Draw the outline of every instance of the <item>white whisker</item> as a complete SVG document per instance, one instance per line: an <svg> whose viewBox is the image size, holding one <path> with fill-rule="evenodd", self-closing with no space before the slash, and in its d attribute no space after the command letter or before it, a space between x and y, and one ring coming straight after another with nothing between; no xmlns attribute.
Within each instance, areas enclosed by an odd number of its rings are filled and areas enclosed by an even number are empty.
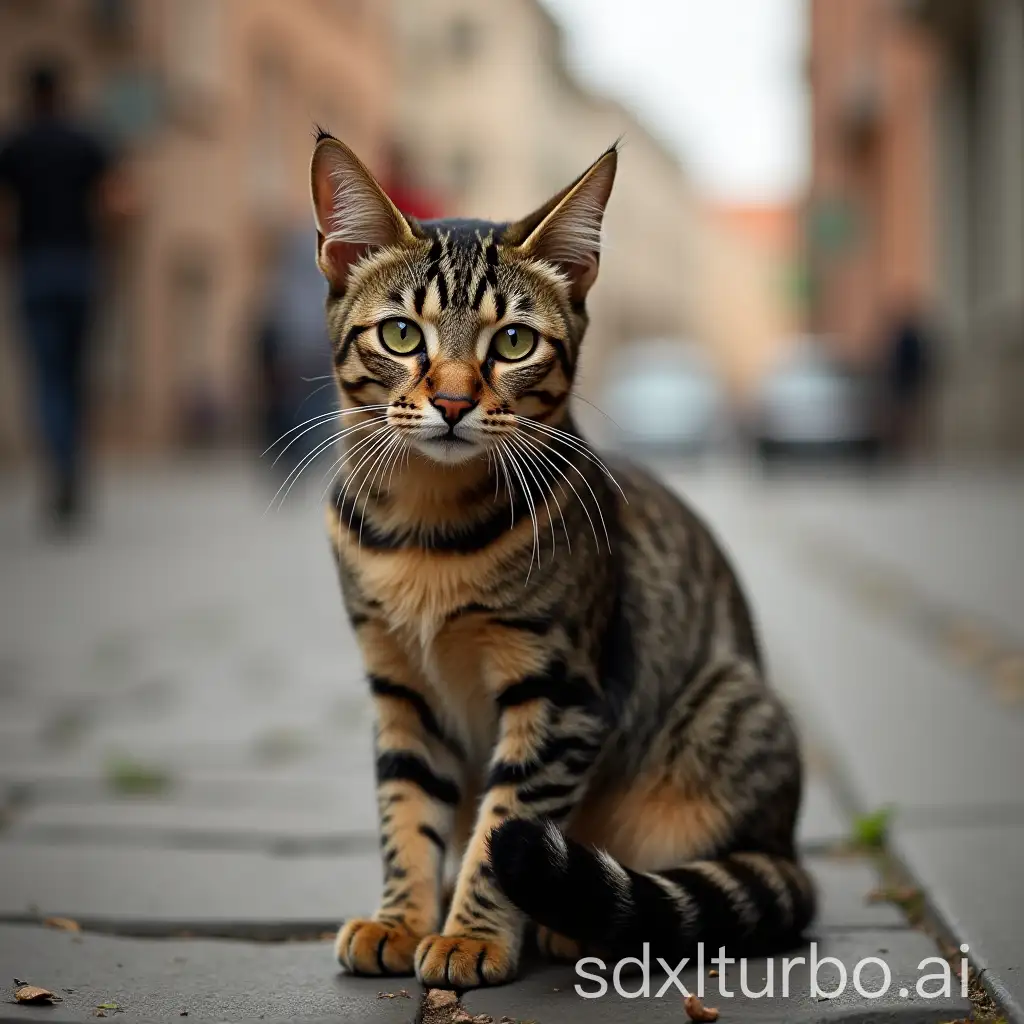
<svg viewBox="0 0 1024 1024"><path fill-rule="evenodd" d="M576 436L546 424L542 424L529 418L516 415L517 423L531 427L547 434L553 439L575 450L585 458L600 468L617 489L628 505L628 500L620 485L606 465L586 443Z"/></svg>
<svg viewBox="0 0 1024 1024"><path fill-rule="evenodd" d="M552 558L555 554L557 549L555 531L552 514L545 491L545 487L533 469L534 462L528 449L513 435L509 435L508 440L516 445L524 460L524 467L536 484L539 490L546 509L552 542ZM538 566L540 566L540 558L538 552Z"/></svg>
<svg viewBox="0 0 1024 1024"><path fill-rule="evenodd" d="M304 397L295 409L296 415L310 399L325 389L331 387L334 383L333 378L326 383L320 385ZM336 414L338 410L334 410L335 414Z"/></svg>
<svg viewBox="0 0 1024 1024"><path fill-rule="evenodd" d="M374 421L372 420L347 429L335 437L329 439L316 449L299 464L298 470L281 499L281 506L283 504L303 473L320 453L330 447L338 441L354 432L358 429L367 427L372 425Z"/></svg>
<svg viewBox="0 0 1024 1024"><path fill-rule="evenodd" d="M510 447L506 447L506 453L509 457L509 463L519 479L531 518L533 533L533 547L531 551L531 558L528 568L526 583L528 583L531 575L534 558L536 557L539 567L540 561L538 521L534 504L526 479L518 463L515 452Z"/></svg>
<svg viewBox="0 0 1024 1024"><path fill-rule="evenodd" d="M261 454L261 458L266 456L274 447L291 434L303 428L308 424L350 414L388 408L387 404L386 405L363 406L346 409L337 409L311 417L294 426L286 431L266 448Z"/></svg>
<svg viewBox="0 0 1024 1024"><path fill-rule="evenodd" d="M587 505L565 472L551 462L544 450L559 458L577 472L583 480L593 498L603 526L606 539L610 552L610 541L598 499L586 478L579 469L572 462L537 438L524 434L522 438L533 445L547 462L560 474L576 496L590 523L596 544L601 549L596 527Z"/></svg>
<svg viewBox="0 0 1024 1024"><path fill-rule="evenodd" d="M373 492L376 481L386 466L392 452L396 447L400 439L396 434L392 434L385 446L367 471L367 478L370 482L363 504L359 529L357 539L357 547L361 547L361 539L369 502L373 496ZM359 495L357 494L353 507L353 515Z"/></svg>
<svg viewBox="0 0 1024 1024"><path fill-rule="evenodd" d="M401 463L403 455L407 454L408 444L407 439L400 434L398 436L401 442L396 456L391 465L387 487L387 493L391 493L396 468Z"/></svg>
<svg viewBox="0 0 1024 1024"><path fill-rule="evenodd" d="M344 489L339 496L338 503L339 511L344 503L344 499L349 487L357 478L360 469L380 452L382 448L389 444L391 439L388 435L391 427L385 427L380 429L383 436L375 437L375 443L369 446L357 465L351 470ZM351 509L348 524L350 531L352 524L359 496L370 472L369 468L359 484Z"/></svg>
<svg viewBox="0 0 1024 1024"><path fill-rule="evenodd" d="M278 507L282 507L290 492L307 467L324 451L328 449L340 439L357 430L362 429L372 424L372 420L339 431L322 441L303 457L295 467L289 472L271 500L266 511L269 511L280 496Z"/></svg>
<svg viewBox="0 0 1024 1024"><path fill-rule="evenodd" d="M323 492L320 499L322 504L336 481L345 463L387 429L387 424L379 427L371 434L361 439L343 453L331 466L321 479L321 484L331 476L331 481ZM378 420L382 420L386 417L378 417Z"/></svg>
<svg viewBox="0 0 1024 1024"><path fill-rule="evenodd" d="M504 443L499 439L499 448L495 449L495 453L499 460L506 485L506 490L508 495L511 514L511 518L510 529L514 528L515 522L515 512L514 499L508 472L504 457Z"/></svg>
<svg viewBox="0 0 1024 1024"><path fill-rule="evenodd" d="M516 433L513 437L518 442L524 445L524 450L531 457L539 472L543 474L551 497L555 504L559 514L569 553L571 554L571 539L560 502L555 490L556 486L561 490L563 498L566 494L562 481L566 478L557 467L550 463L542 451L537 451L525 445L525 437ZM556 472L562 480L555 476Z"/></svg>

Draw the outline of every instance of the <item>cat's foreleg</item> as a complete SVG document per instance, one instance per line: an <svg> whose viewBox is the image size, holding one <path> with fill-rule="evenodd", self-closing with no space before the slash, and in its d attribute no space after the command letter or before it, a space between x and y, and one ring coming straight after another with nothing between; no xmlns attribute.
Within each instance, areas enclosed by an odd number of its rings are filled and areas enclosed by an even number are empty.
<svg viewBox="0 0 1024 1024"><path fill-rule="evenodd" d="M416 972L426 985L463 988L500 983L516 975L526 919L502 894L489 863L488 837L493 828L511 817L550 820L552 843L561 843L560 827L581 798L608 729L595 691L587 681L567 672L564 663L556 662L533 674L506 683L496 694L499 711L499 734L472 836L463 858L451 907L441 934L424 938L416 951Z"/></svg>
<svg viewBox="0 0 1024 1024"><path fill-rule="evenodd" d="M359 974L412 974L414 952L421 937L437 931L442 911L442 873L446 851L451 841L462 781L464 755L457 741L445 734L430 703L430 692L385 627L369 620L357 628L376 709L376 769L384 888L380 906L372 918L347 920L339 932L335 946L338 960L346 969Z"/></svg>

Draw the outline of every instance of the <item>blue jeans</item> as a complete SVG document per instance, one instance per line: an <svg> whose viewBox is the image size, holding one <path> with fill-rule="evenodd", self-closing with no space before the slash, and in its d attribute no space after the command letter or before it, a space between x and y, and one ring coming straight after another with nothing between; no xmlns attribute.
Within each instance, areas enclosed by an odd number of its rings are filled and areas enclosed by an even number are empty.
<svg viewBox="0 0 1024 1024"><path fill-rule="evenodd" d="M38 424L54 471L56 484L61 491L73 488L78 472L84 423L86 348L95 291L95 270L92 257L87 253L53 251L28 254L22 257L19 276L20 300L29 359L34 373Z"/></svg>

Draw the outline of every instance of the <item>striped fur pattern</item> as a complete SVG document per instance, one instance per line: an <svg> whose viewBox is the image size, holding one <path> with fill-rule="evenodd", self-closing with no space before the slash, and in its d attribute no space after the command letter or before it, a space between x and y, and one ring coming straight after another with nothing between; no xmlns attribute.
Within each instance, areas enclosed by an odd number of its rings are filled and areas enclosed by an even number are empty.
<svg viewBox="0 0 1024 1024"><path fill-rule="evenodd" d="M782 942L799 934L813 915L814 895L793 848L802 781L797 741L786 711L767 687L748 609L736 577L708 529L677 497L636 466L602 462L576 430L567 404L586 326L586 295L597 274L601 220L617 164L614 146L573 183L525 220L509 224L460 220L421 223L398 212L349 148L325 134L317 142L311 169L319 264L331 284L327 310L340 395L338 480L326 514L348 614L358 638L376 711L376 752L384 889L375 914L343 924L335 946L339 961L354 974L416 974L427 985L461 988L504 982L516 975L527 924L535 922L544 951L573 958L585 949L630 953L647 941L666 956L703 939L730 946Z"/></svg>

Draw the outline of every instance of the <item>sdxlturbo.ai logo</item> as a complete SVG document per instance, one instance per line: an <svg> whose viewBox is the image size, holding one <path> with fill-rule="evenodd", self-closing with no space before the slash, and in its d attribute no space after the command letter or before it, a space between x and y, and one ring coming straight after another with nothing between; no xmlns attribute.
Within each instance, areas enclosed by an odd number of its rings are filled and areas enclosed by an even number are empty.
<svg viewBox="0 0 1024 1024"><path fill-rule="evenodd" d="M751 969L746 958L738 959L739 994L751 999L787 997L796 992L791 975L796 967L807 967L808 994L814 999L832 999L841 995L850 983L860 996L867 999L877 999L887 994L892 984L892 975L888 964L879 957L871 956L858 960L850 972L838 958L818 955L818 943L811 942L808 955L782 958L777 972L774 958L758 959L755 964L764 969L757 981L759 988L751 988ZM696 997L704 997L708 963L717 970L717 995L728 1000L738 994L729 985L728 967L737 964L736 958L726 956L725 947L719 947L717 956L705 961L704 943L699 943L695 960L684 957L674 967L658 956L655 966L665 973L665 980L652 996L657 999L670 995L690 995L680 976L691 962L696 970ZM650 945L644 942L641 957L627 957L615 963L612 972L612 985L620 997L627 999L652 998ZM955 985L955 975L950 963L937 955L922 960L917 966L919 973L934 965L936 972L918 975L913 992L920 999L951 998ZM604 976L590 972L588 968L607 972L606 962L596 957L585 957L576 962L576 972L588 985L578 983L574 986L577 994L584 999L601 999L608 993L609 985ZM968 996L968 962L965 956L959 963L960 995ZM897 990L900 998L909 998L913 990L904 986ZM628 970L627 983L634 987L627 987L621 975ZM969 948L965 943L959 950L966 955ZM797 975L804 982L804 971Z"/></svg>

